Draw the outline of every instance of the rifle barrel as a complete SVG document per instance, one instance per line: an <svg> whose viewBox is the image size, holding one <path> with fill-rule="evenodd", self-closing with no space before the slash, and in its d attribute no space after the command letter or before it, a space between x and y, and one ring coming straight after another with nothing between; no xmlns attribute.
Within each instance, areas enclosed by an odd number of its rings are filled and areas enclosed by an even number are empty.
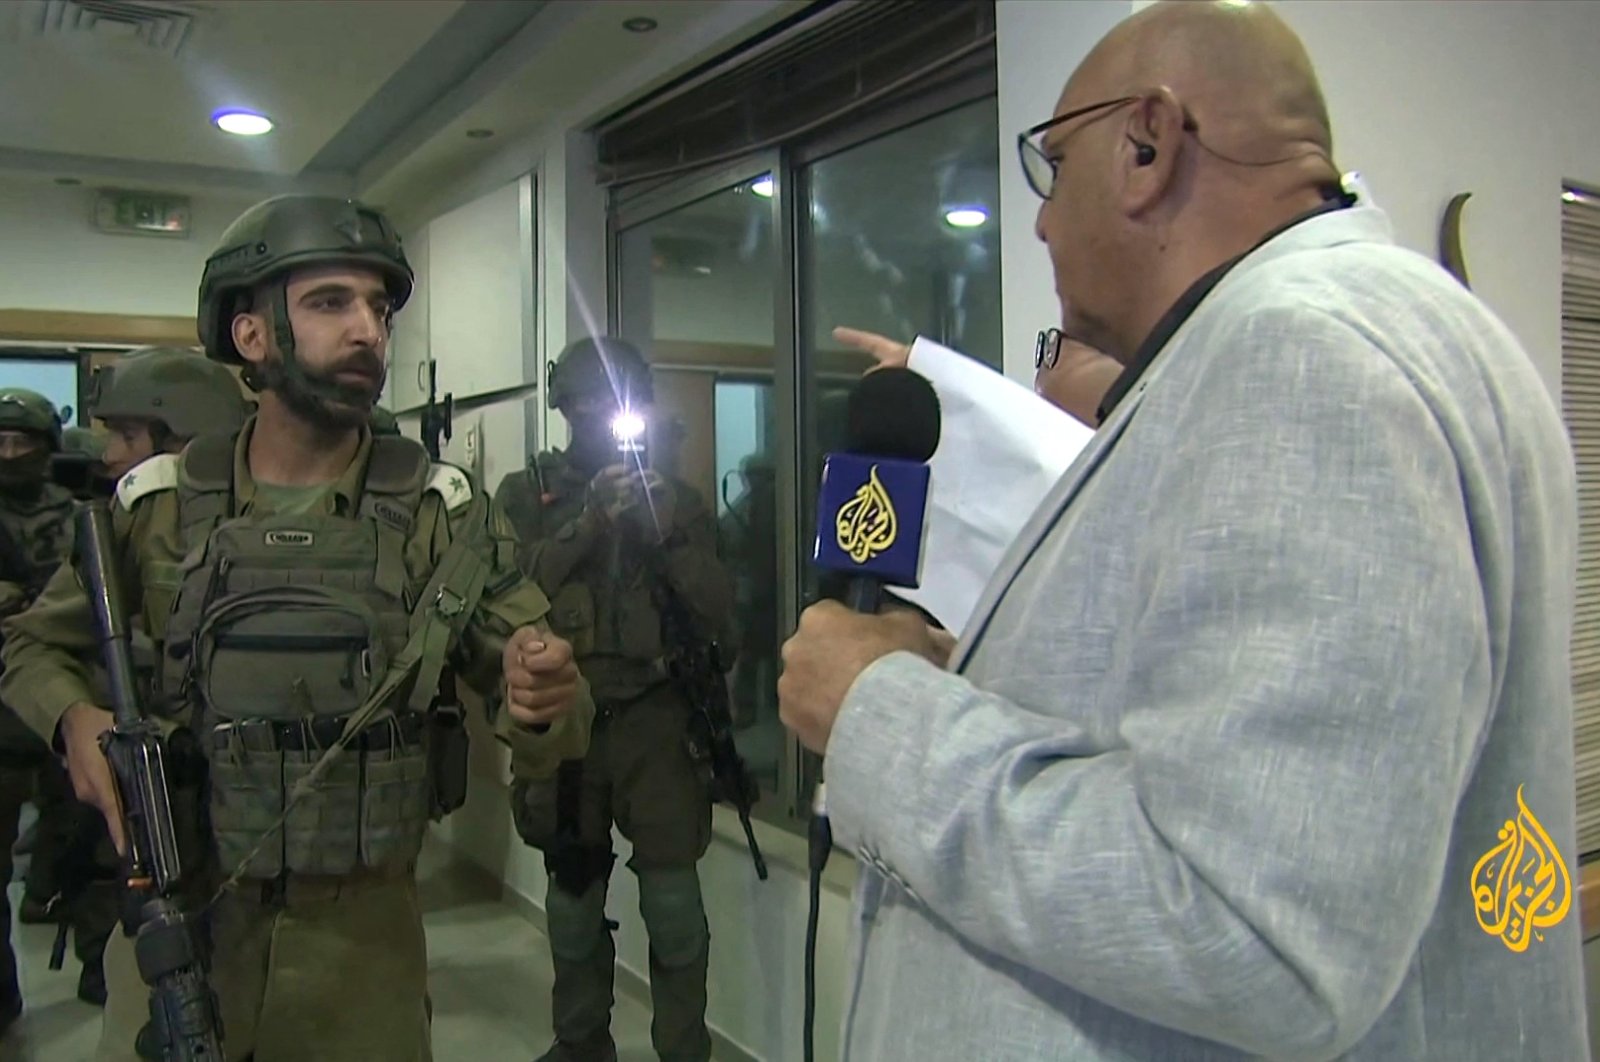
<svg viewBox="0 0 1600 1062"><path fill-rule="evenodd" d="M130 633L117 566L109 506L103 501L98 500L80 505L75 516L78 547L81 551L81 570L94 615L103 658L107 671L110 697L117 724L124 727L136 726L140 721L130 645Z"/></svg>
<svg viewBox="0 0 1600 1062"><path fill-rule="evenodd" d="M741 806L737 808L738 815L759 881L768 881L769 873L767 865L754 834L751 818L747 808Z"/></svg>

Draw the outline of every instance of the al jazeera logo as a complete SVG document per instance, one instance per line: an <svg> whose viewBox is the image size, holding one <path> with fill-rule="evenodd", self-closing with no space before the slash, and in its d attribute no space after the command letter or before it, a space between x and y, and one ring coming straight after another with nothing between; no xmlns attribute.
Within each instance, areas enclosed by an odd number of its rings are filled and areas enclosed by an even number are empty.
<svg viewBox="0 0 1600 1062"><path fill-rule="evenodd" d="M893 547L898 535L898 520L893 503L878 474L878 465L872 465L868 481L860 486L849 500L838 509L835 521L838 546L857 564L863 564Z"/></svg>
<svg viewBox="0 0 1600 1062"><path fill-rule="evenodd" d="M1540 930L1553 928L1568 914L1571 898L1571 884L1566 862L1537 818L1524 802L1522 786L1517 787L1517 819L1507 819L1498 834L1499 842L1474 865L1471 882L1476 916L1482 931L1501 940L1511 952L1524 953L1533 940L1545 940Z"/></svg>

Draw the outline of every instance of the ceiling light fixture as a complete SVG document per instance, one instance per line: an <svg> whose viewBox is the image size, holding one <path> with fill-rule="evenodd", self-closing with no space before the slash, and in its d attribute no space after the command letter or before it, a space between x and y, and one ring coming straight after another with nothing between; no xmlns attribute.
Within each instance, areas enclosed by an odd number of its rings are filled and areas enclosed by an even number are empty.
<svg viewBox="0 0 1600 1062"><path fill-rule="evenodd" d="M750 190L757 196L770 199L774 194L775 186L773 176L769 173L756 178L750 185Z"/></svg>
<svg viewBox="0 0 1600 1062"><path fill-rule="evenodd" d="M466 130L465 135L468 139L481 140L492 138L495 134L493 130L485 128L475 128Z"/></svg>
<svg viewBox="0 0 1600 1062"><path fill-rule="evenodd" d="M274 123L264 115L246 110L228 109L216 112L212 117L213 123L224 132L239 136L251 137L266 134L274 129Z"/></svg>
<svg viewBox="0 0 1600 1062"><path fill-rule="evenodd" d="M635 17L625 20L622 24L625 29L634 33L648 33L658 28L659 23L655 19L647 17Z"/></svg>
<svg viewBox="0 0 1600 1062"><path fill-rule="evenodd" d="M984 225L989 217L987 210L980 206L968 206L949 209L945 213L944 218L947 224L955 228L975 228Z"/></svg>

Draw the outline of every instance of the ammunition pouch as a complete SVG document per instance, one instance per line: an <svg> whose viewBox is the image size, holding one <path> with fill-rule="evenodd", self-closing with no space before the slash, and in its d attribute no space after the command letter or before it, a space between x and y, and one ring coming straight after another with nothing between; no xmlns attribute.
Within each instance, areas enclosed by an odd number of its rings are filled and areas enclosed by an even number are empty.
<svg viewBox="0 0 1600 1062"><path fill-rule="evenodd" d="M236 720L287 720L310 716L341 717L352 713L367 701L388 670L389 655L380 621L366 602L352 592L320 587L268 587L229 596L207 609L197 629L183 682L192 685L204 707L215 717Z"/></svg>
<svg viewBox="0 0 1600 1062"><path fill-rule="evenodd" d="M439 704L428 715L427 744L431 785L430 817L436 821L460 808L465 802L468 786L470 741L461 705Z"/></svg>
<svg viewBox="0 0 1600 1062"><path fill-rule="evenodd" d="M549 851L556 846L558 827L557 783L555 778L536 780L517 780L511 788L511 809L515 829L524 843L542 851Z"/></svg>
<svg viewBox="0 0 1600 1062"><path fill-rule="evenodd" d="M359 868L383 869L411 864L417 857L435 798L431 781L426 717L415 712L381 717L348 742L346 754L292 810L279 833L250 860L244 876L271 879L282 874L345 875ZM345 719L325 716L299 721L251 720L218 724L211 730L210 781L210 818L222 867L237 867L282 815L289 795L342 733Z"/></svg>
<svg viewBox="0 0 1600 1062"><path fill-rule="evenodd" d="M512 793L514 823L523 842L544 852L546 870L553 884L572 897L582 896L591 885L608 877L616 859L608 844L587 845L582 842L580 826L583 760L563 761L554 778L520 781L514 785Z"/></svg>

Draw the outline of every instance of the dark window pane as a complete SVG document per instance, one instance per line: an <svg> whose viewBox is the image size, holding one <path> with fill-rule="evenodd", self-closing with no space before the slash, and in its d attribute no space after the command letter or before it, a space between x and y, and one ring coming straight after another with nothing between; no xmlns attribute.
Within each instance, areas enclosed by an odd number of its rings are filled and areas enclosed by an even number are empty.
<svg viewBox="0 0 1600 1062"><path fill-rule="evenodd" d="M814 490L823 454L845 447L845 410L849 392L871 361L839 346L830 335L839 324L879 333L907 342L920 333L1001 366L997 115L995 100L989 97L818 161L802 173L806 212L801 234L801 340L810 374L804 384L808 398L804 508L807 539L815 522ZM818 592L815 576L808 576L807 594Z"/></svg>
<svg viewBox="0 0 1600 1062"><path fill-rule="evenodd" d="M716 519L719 554L734 584L736 653L730 680L737 744L764 789L775 791L786 745L776 702L780 575L775 511L774 294L780 269L772 233L771 179L746 181L622 232L619 238L618 289L623 335L644 349L655 367L656 467L691 484Z"/></svg>

